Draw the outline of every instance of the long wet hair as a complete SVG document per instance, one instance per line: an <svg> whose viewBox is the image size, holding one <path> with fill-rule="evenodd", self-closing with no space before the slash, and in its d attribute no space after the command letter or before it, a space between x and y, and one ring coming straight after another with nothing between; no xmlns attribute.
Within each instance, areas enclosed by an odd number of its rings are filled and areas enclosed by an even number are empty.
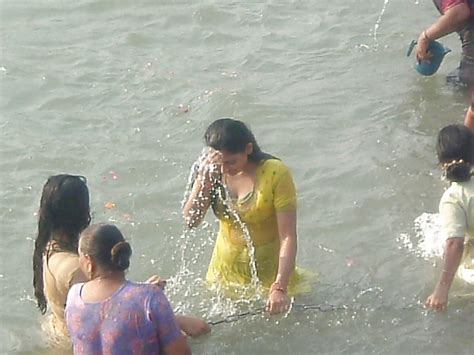
<svg viewBox="0 0 474 355"><path fill-rule="evenodd" d="M206 145L218 151L226 151L230 153L244 153L248 144L252 142L253 148L252 152L247 158L252 162L258 164L267 159L274 158L269 154L262 152L251 130L241 121L229 118L221 118L211 123L206 130L204 137Z"/></svg>
<svg viewBox="0 0 474 355"><path fill-rule="evenodd" d="M89 192L86 183L86 179L81 176L77 176L62 174L49 177L43 188L38 216L38 229L33 256L33 285L38 307L43 315L47 309L47 301L44 292L43 267L43 257L47 252L46 248L53 244L54 251L65 251L77 253L77 246L80 233L90 224L91 219L89 201Z"/></svg>
<svg viewBox="0 0 474 355"><path fill-rule="evenodd" d="M101 268L107 271L119 271L124 272L130 266L130 258L132 254L132 250L130 244L126 242L121 232L115 225L107 224L95 224L87 228L81 233L80 244L79 248L81 253L91 256Z"/></svg>
<svg viewBox="0 0 474 355"><path fill-rule="evenodd" d="M436 149L439 162L445 171L445 175L448 180L454 182L470 181L472 174L471 170L474 163L474 134L470 129L463 125L449 125L441 129L438 136Z"/></svg>

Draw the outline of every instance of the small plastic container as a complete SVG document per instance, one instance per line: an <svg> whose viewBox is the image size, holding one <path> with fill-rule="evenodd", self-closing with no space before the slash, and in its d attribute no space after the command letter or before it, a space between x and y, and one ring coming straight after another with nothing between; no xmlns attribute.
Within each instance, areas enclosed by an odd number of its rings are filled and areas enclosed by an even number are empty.
<svg viewBox="0 0 474 355"><path fill-rule="evenodd" d="M430 76L437 72L443 60L445 55L452 51L446 47L438 41L433 41L429 44L428 51L431 54L431 58L427 61L421 62L417 61L414 66L418 73L425 76ZM407 53L407 57L410 56L413 50L417 43L414 39L410 44Z"/></svg>

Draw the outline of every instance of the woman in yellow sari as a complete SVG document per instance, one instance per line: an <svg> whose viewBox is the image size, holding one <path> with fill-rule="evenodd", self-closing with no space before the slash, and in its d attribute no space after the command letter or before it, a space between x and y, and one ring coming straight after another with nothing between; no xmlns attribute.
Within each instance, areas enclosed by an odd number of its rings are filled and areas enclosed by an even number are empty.
<svg viewBox="0 0 474 355"><path fill-rule="evenodd" d="M251 285L257 275L260 285L268 292L267 310L273 315L287 311L290 304L289 296L309 289L301 270L295 268L297 245L296 223L297 219L296 192L291 173L281 160L261 151L252 133L243 122L228 118L215 120L208 128L205 134L206 145L211 148L206 157L201 162L190 194L182 210L188 227L198 226L204 217L208 209L212 208L220 223L219 232L207 274L207 281L213 284L218 284L226 290L234 291L243 286ZM256 276L252 272L250 256L253 252L255 257ZM246 230L251 240L246 240Z"/></svg>

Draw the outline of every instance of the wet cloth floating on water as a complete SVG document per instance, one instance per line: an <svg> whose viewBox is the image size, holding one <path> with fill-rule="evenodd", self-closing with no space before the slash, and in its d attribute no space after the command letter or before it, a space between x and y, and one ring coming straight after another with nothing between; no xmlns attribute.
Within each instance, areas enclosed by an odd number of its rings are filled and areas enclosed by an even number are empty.
<svg viewBox="0 0 474 355"><path fill-rule="evenodd" d="M433 41L429 44L428 51L431 55L430 60L421 62L417 61L414 66L418 73L425 76L430 76L437 72L443 60L445 55L452 51L446 47L438 41ZM410 44L407 53L408 58L417 44L417 43L414 39Z"/></svg>

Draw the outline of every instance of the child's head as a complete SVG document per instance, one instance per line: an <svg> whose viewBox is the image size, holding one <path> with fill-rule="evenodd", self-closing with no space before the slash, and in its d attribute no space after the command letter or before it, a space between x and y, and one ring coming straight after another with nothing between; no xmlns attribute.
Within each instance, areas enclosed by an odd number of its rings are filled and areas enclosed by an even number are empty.
<svg viewBox="0 0 474 355"><path fill-rule="evenodd" d="M471 177L471 169L474 163L474 135L470 129L463 125L448 125L439 132L436 148L439 162L445 171L446 178L451 181L457 182L468 181Z"/></svg>
<svg viewBox="0 0 474 355"><path fill-rule="evenodd" d="M89 194L85 178L81 176L77 176L62 174L49 177L43 188L38 216L38 231L33 258L33 268L34 274L33 283L38 305L42 313L45 313L47 306L47 302L44 295L43 274L43 255L48 244L53 239L59 249L73 252L77 252L77 246L79 235L89 224L91 219L90 215Z"/></svg>
<svg viewBox="0 0 474 355"><path fill-rule="evenodd" d="M79 245L80 264L82 271L92 279L99 269L103 272L123 272L129 268L132 251L130 244L126 242L121 232L116 226L108 224L95 224L85 229L81 234Z"/></svg>

